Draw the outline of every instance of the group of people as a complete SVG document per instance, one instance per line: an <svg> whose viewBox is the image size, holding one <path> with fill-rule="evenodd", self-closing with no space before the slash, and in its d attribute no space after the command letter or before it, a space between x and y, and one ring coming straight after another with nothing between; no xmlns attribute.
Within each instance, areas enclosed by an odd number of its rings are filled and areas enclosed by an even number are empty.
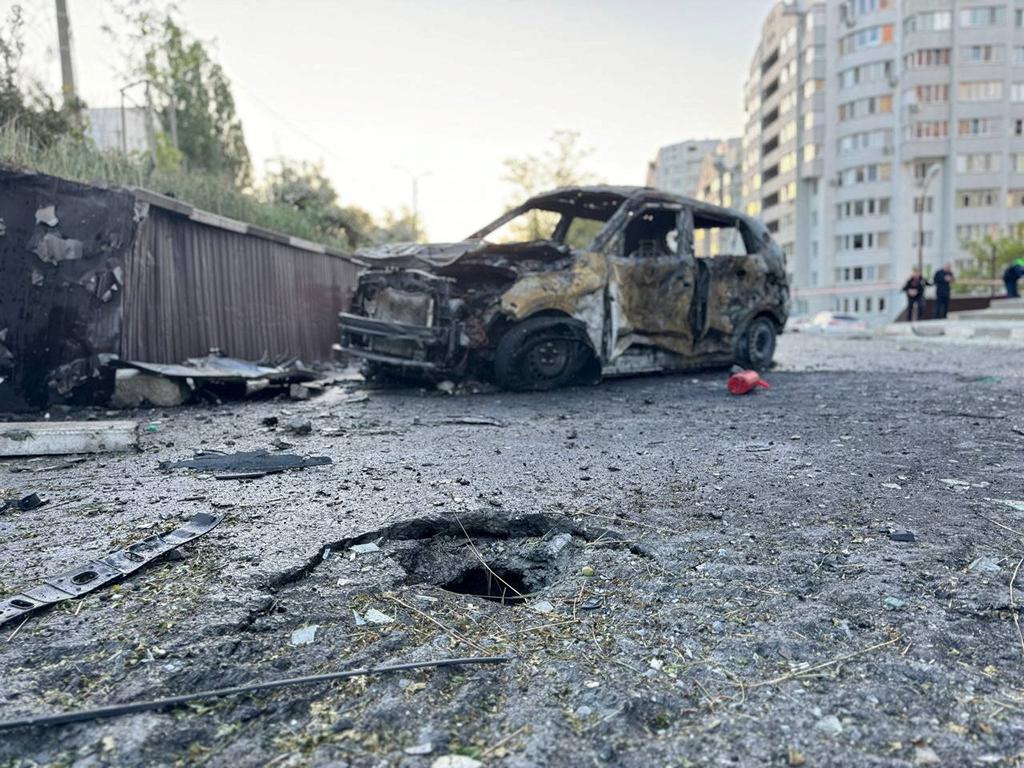
<svg viewBox="0 0 1024 768"><path fill-rule="evenodd" d="M927 281L917 267L913 268L911 275L901 290L906 294L908 303L907 321L923 320L925 302L925 289L933 284L936 289L936 301L934 319L944 319L948 314L952 284L956 281L951 263L946 263L943 267L936 271L932 282ZM1019 258L1010 264L1002 274L1008 298L1016 298L1020 296L1018 282L1024 275L1024 258Z"/></svg>
<svg viewBox="0 0 1024 768"><path fill-rule="evenodd" d="M955 276L951 263L945 263L943 267L936 271L932 282L927 281L923 276L919 268L914 267L910 277L903 286L902 291L906 294L908 303L907 316L908 321L920 320L924 319L925 295L925 288L934 284L936 288L936 302L934 319L944 319L948 313L952 285L955 280Z"/></svg>

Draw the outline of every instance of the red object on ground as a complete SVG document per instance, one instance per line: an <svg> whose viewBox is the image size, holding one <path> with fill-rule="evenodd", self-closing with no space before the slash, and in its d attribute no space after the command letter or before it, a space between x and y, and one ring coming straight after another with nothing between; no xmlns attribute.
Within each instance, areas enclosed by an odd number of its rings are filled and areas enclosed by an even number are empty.
<svg viewBox="0 0 1024 768"><path fill-rule="evenodd" d="M744 395L758 388L769 389L770 385L760 378L759 374L753 370L745 370L734 373L730 376L727 383L729 391L734 395Z"/></svg>

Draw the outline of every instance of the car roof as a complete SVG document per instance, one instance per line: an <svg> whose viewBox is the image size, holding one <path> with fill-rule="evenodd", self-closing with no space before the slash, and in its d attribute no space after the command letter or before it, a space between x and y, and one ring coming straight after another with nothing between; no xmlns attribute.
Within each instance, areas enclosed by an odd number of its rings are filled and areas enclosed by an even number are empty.
<svg viewBox="0 0 1024 768"><path fill-rule="evenodd" d="M722 215L734 219L738 218L757 229L763 229L763 224L734 209L726 208L693 198L675 194L651 187L618 185L576 185L561 187L536 195L525 202L520 208L538 207L578 215L585 212L594 213L608 211L612 212L628 199L636 198L648 201L685 205L697 212Z"/></svg>

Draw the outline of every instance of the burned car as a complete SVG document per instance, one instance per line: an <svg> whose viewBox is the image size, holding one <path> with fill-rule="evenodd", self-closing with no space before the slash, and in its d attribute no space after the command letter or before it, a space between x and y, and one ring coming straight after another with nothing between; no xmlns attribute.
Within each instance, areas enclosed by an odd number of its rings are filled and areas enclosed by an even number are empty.
<svg viewBox="0 0 1024 768"><path fill-rule="evenodd" d="M369 372L427 375L440 378L484 377L512 390L550 389L576 381L594 381L604 376L738 364L759 369L769 366L786 320L788 293L784 255L762 224L736 211L647 188L592 186L562 188L536 196L459 243L390 245L358 252L355 257L367 267L360 275L351 311L340 315L343 352L363 360Z"/></svg>

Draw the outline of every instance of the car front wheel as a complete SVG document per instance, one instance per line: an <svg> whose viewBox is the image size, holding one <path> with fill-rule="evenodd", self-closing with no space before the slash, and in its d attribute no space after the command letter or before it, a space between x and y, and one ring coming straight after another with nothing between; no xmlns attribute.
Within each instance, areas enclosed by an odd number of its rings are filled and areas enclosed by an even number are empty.
<svg viewBox="0 0 1024 768"><path fill-rule="evenodd" d="M504 389L533 391L553 389L567 385L576 379L592 355L588 346L569 328L563 323L552 323L551 318L541 317L524 321L507 332L498 343L495 354L494 369L496 382Z"/></svg>

